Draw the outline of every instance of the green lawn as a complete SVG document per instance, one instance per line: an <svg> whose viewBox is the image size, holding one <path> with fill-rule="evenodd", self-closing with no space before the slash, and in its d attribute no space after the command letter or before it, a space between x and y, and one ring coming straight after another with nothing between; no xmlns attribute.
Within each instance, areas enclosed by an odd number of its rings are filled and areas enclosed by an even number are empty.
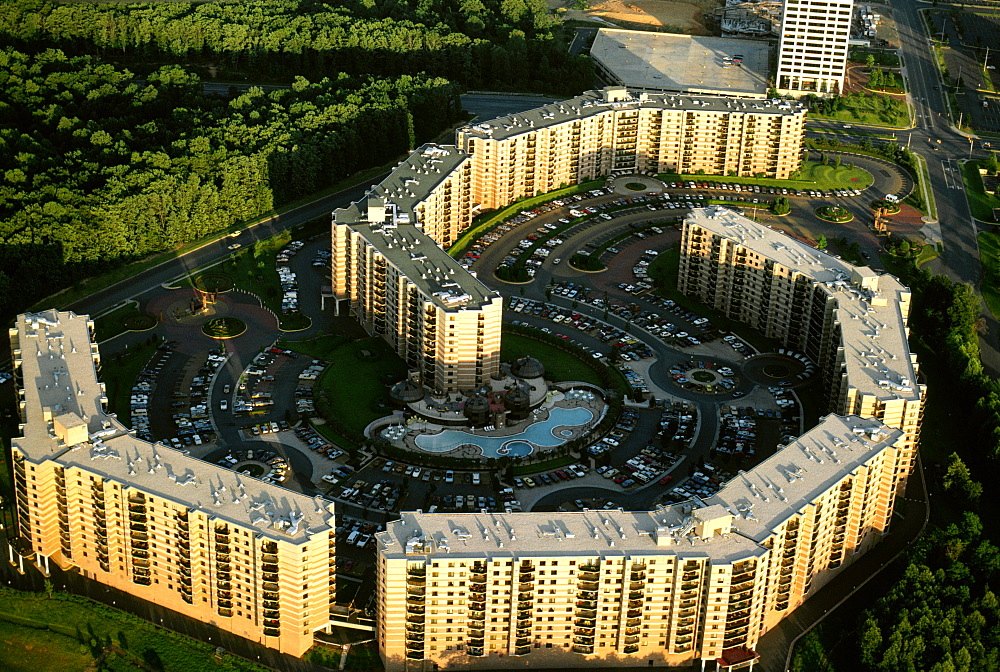
<svg viewBox="0 0 1000 672"><path fill-rule="evenodd" d="M1000 208L1000 199L984 191L982 178L979 172L980 162L974 160L961 163L962 174L965 185L965 191L972 215L977 219L988 222L993 222L992 208Z"/></svg>
<svg viewBox="0 0 1000 672"><path fill-rule="evenodd" d="M764 178L694 175L661 174L658 178L667 182L686 181L706 181L716 183L733 183L794 189L812 189L825 190L841 188L863 188L869 186L873 180L872 176L866 171L858 167L850 168L845 164L837 168L832 162L828 165L812 161L803 161L799 170L794 173L795 179L783 180Z"/></svg>
<svg viewBox="0 0 1000 672"><path fill-rule="evenodd" d="M336 351L349 341L350 337L343 335L326 335L307 340L299 341L284 338L279 340L279 347L287 348L315 359L330 361Z"/></svg>
<svg viewBox="0 0 1000 672"><path fill-rule="evenodd" d="M545 366L546 378L556 381L577 381L586 382L603 387L603 383L600 376L590 363L553 345L519 334L504 330L501 351L501 361L511 362L523 356L529 355L539 360Z"/></svg>
<svg viewBox="0 0 1000 672"><path fill-rule="evenodd" d="M915 263L918 268L924 264L940 256L940 251L933 244L925 244L921 249L915 261Z"/></svg>
<svg viewBox="0 0 1000 672"><path fill-rule="evenodd" d="M69 637L45 630L11 624L5 621L0 621L0 668L6 672L84 672L94 660L87 647Z"/></svg>
<svg viewBox="0 0 1000 672"><path fill-rule="evenodd" d="M847 123L857 123L884 126L894 128L906 128L909 123L909 113L906 105L901 101L878 94L861 95L857 94L850 94L839 99L843 104L843 108L831 114L822 114L814 112L809 112L809 118L820 119L830 119Z"/></svg>
<svg viewBox="0 0 1000 672"><path fill-rule="evenodd" d="M56 592L52 598L3 588L0 592L0 669L20 671L58 670L68 672L86 669L94 654L112 644L143 663L146 669L156 669L165 672L206 672L231 671L264 672L265 668L228 654L217 660L214 646L165 630L121 611L74 596ZM117 657L112 662L112 669L121 671L144 669L128 660ZM17 657L5 658L11 653L18 653Z"/></svg>
<svg viewBox="0 0 1000 672"><path fill-rule="evenodd" d="M334 428L340 423L348 432L360 435L370 422L391 412L388 406L378 407L388 401L388 386L403 379L407 371L407 366L390 348L382 338L374 337L346 343L329 350L327 360L331 363L316 384L317 409ZM364 359L363 350L370 353L374 358Z"/></svg>
<svg viewBox="0 0 1000 672"><path fill-rule="evenodd" d="M992 232L981 232L978 237L983 274L979 287L988 308L994 316L1000 316L1000 234Z"/></svg>
<svg viewBox="0 0 1000 672"><path fill-rule="evenodd" d="M100 343L126 331L123 323L126 317L140 314L137 304L130 303L113 311L100 315L94 319L95 325L95 336L96 342Z"/></svg>
<svg viewBox="0 0 1000 672"><path fill-rule="evenodd" d="M116 413L120 422L130 425L130 400L132 388L139 373L147 364L155 351L159 341L153 344L143 344L138 347L133 347L120 357L102 357L101 364L100 379L105 383L108 402L108 411Z"/></svg>

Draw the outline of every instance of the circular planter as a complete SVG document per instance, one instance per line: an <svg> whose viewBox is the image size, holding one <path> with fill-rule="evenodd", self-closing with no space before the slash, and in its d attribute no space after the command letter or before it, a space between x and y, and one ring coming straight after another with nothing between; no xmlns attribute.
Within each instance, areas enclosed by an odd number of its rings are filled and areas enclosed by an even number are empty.
<svg viewBox="0 0 1000 672"><path fill-rule="evenodd" d="M124 318L122 323L125 329L129 331L136 332L146 331L154 328L157 324L157 319L151 315L145 314L139 314L137 315L131 315Z"/></svg>
<svg viewBox="0 0 1000 672"><path fill-rule="evenodd" d="M255 478L261 478L265 473L264 467L260 464L249 462L242 465L240 465L236 471L243 473Z"/></svg>
<svg viewBox="0 0 1000 672"><path fill-rule="evenodd" d="M847 223L851 221L855 218L853 214L838 206L821 206L815 210L816 217L824 221L835 223Z"/></svg>
<svg viewBox="0 0 1000 672"><path fill-rule="evenodd" d="M647 188L645 184L638 182L629 182L625 184L626 188L632 191L645 191Z"/></svg>
<svg viewBox="0 0 1000 672"><path fill-rule="evenodd" d="M215 293L222 293L230 291L234 288L234 281L227 275L219 273L206 273L196 277L193 282L195 288L202 292Z"/></svg>
<svg viewBox="0 0 1000 672"><path fill-rule="evenodd" d="M223 317L210 320L202 326L202 332L207 336L218 339L229 339L237 337L246 332L247 326L245 322L236 318L230 317Z"/></svg>

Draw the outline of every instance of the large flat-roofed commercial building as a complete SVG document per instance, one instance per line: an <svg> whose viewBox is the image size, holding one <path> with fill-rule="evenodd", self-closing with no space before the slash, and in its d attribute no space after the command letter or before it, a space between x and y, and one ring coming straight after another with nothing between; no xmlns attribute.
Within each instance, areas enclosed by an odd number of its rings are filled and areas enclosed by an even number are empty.
<svg viewBox="0 0 1000 672"><path fill-rule="evenodd" d="M631 90L692 95L720 96L763 99L767 97L769 68L768 59L769 43L755 40L673 34L603 28L598 30L590 53L600 77L610 84L623 86Z"/></svg>
<svg viewBox="0 0 1000 672"><path fill-rule="evenodd" d="M648 512L601 511L507 514L431 514L408 512L377 536L378 647L389 672L429 665L478 669L521 667L561 668L636 665L679 665L696 661L713 661L729 652L754 648L760 636L883 536L891 519L897 458L905 435L873 419L831 416L750 471L739 475L708 500L696 499Z"/></svg>
<svg viewBox="0 0 1000 672"><path fill-rule="evenodd" d="M853 6L853 0L785 0L779 47L776 87L781 94L801 95L812 94L825 97L842 94L844 88Z"/></svg>
<svg viewBox="0 0 1000 672"><path fill-rule="evenodd" d="M457 144L472 157L472 201L486 209L498 208L522 198L602 176L639 172L755 176L785 179L800 166L806 108L795 101L766 101L640 93L634 94L622 87L610 87L526 112L460 128L457 132Z"/></svg>
<svg viewBox="0 0 1000 672"><path fill-rule="evenodd" d="M478 387L499 371L502 312L502 298L480 282L441 248L470 221L468 157L453 147L423 146L360 202L334 213L332 265L333 292L338 301L346 299L368 332L382 336L413 369L420 372L422 385L445 391L466 390ZM426 165L429 157L440 158L439 166L414 169L414 160Z"/></svg>
<svg viewBox="0 0 1000 672"><path fill-rule="evenodd" d="M810 357L822 372L830 411L876 418L904 432L903 451L899 464L901 489L912 468L921 426L926 386L918 382L917 356L909 350L907 322L911 298L910 291L893 276L855 266L724 208L694 209L684 222L678 280L678 289Z"/></svg>
<svg viewBox="0 0 1000 672"><path fill-rule="evenodd" d="M272 485L140 439L104 411L105 391L98 379L99 354L93 340L93 323L85 316L52 310L20 316L10 333L15 371L20 387L21 436L12 439L13 471L17 533L22 554L33 553L38 566L77 570L85 576L224 630L294 655L300 655L313 645L313 632L329 625L335 590L335 533L333 503Z"/></svg>

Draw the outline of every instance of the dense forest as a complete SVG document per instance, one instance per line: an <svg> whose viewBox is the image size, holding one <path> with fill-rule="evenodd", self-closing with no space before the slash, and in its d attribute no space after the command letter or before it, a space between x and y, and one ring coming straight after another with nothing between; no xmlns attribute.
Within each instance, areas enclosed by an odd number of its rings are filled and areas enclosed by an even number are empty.
<svg viewBox="0 0 1000 672"><path fill-rule="evenodd" d="M226 228L290 200L306 195L359 169L388 162L459 117L461 111L456 88L444 79L405 75L391 79L357 78L343 75L313 83L299 76L290 88L267 92L255 87L228 99L204 95L199 78L177 66L166 66L137 83L133 74L85 56L70 57L55 49L33 55L0 50L0 275L0 314L9 315L56 288L120 262L135 259ZM47 277L47 283L22 283L20 278Z"/></svg>
<svg viewBox="0 0 1000 672"><path fill-rule="evenodd" d="M124 62L132 69L144 62L210 65L230 76L248 72L282 80L298 74L313 79L338 73L391 77L422 72L446 78L466 88L528 90L574 94L591 86L593 73L588 57L570 57L558 23L550 16L544 0L421 0L412 3L395 0L349 0L333 4L294 0L259 0L252 2L174 2L139 4L62 4L30 1L0 3L0 33L8 45L31 51L52 47Z"/></svg>

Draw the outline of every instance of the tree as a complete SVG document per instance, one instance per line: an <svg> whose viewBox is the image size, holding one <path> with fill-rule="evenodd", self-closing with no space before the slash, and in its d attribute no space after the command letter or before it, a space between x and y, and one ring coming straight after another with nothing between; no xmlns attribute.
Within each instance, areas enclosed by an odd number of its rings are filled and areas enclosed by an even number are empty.
<svg viewBox="0 0 1000 672"><path fill-rule="evenodd" d="M875 66L875 58L873 54L869 53L866 58L866 65L869 70L872 70Z"/></svg>
<svg viewBox="0 0 1000 672"><path fill-rule="evenodd" d="M983 490L982 484L972 479L970 471L959 455L953 452L949 457L949 463L942 480L942 486L945 490L960 496L969 501L973 502L979 499Z"/></svg>
<svg viewBox="0 0 1000 672"><path fill-rule="evenodd" d="M827 248L827 240L825 235L820 234L816 242L817 249L824 250Z"/></svg>
<svg viewBox="0 0 1000 672"><path fill-rule="evenodd" d="M865 664L874 667L878 660L883 641L883 637L877 621L873 616L869 615L862 627L862 633L859 645L861 653L861 661Z"/></svg>
<svg viewBox="0 0 1000 672"><path fill-rule="evenodd" d="M990 152L988 156L984 162L984 168L991 174L996 174L1000 169L1000 163L995 152Z"/></svg>

